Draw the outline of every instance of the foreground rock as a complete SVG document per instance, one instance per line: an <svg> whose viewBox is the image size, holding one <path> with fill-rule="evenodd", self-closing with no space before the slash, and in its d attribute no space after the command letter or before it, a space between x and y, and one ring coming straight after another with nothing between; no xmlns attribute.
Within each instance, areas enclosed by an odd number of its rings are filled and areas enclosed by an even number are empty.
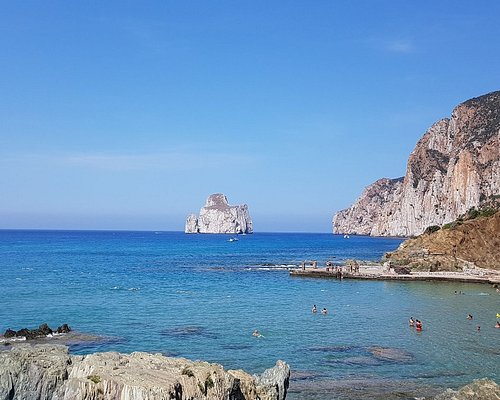
<svg viewBox="0 0 500 400"><path fill-rule="evenodd" d="M500 270L500 211L496 211L495 215L456 222L450 226L441 228L437 227L415 238L409 239L402 243L396 251L386 254L386 258L394 265L407 265L412 269L430 271L450 271L465 270L477 267L487 269Z"/></svg>
<svg viewBox="0 0 500 400"><path fill-rule="evenodd" d="M230 206L225 195L220 193L210 195L207 200L205 206L201 208L199 216L192 214L187 217L185 228L185 233L241 234L253 232L253 224L249 214L248 208L247 204L234 206Z"/></svg>
<svg viewBox="0 0 500 400"><path fill-rule="evenodd" d="M409 236L421 234L429 225L440 225L452 221L471 208L481 206L500 194L500 90L466 101L455 108L450 118L446 118L435 123L424 135L417 144L409 158L405 177L397 179L382 179L367 187L361 196L351 207L336 214L333 219L333 232L343 234L355 234L379 236Z"/></svg>
<svg viewBox="0 0 500 400"><path fill-rule="evenodd" d="M45 399L101 400L114 398L141 400L174 399L248 400L252 399L271 400L282 400L286 398L290 372L288 365L280 360L276 365L259 376L253 376L241 370L233 371L225 371L222 366L205 362L195 362L179 358L168 358L161 355L137 352L129 355L110 352L81 356L69 355L67 347L54 345L19 345L7 352L0 353L0 400Z"/></svg>
<svg viewBox="0 0 500 400"><path fill-rule="evenodd" d="M445 392L434 397L434 400L500 400L500 387L494 381L486 379L480 379L482 380L477 380L470 384L463 387L456 391L449 389Z"/></svg>

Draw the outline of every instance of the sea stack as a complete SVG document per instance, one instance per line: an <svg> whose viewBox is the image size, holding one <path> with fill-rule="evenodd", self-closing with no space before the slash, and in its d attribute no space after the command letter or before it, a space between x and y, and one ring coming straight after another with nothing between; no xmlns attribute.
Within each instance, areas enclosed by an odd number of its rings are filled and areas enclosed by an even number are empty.
<svg viewBox="0 0 500 400"><path fill-rule="evenodd" d="M350 208L338 212L333 219L333 232L340 234L354 234L378 236L410 236L422 234L426 228L433 225L439 226L453 221L473 207L477 208L486 206L500 196L500 90L467 101L457 106L453 111L450 118L442 119L434 124L419 141L409 158L405 177L395 179L381 179L370 185Z"/></svg>
<svg viewBox="0 0 500 400"><path fill-rule="evenodd" d="M233 206L229 205L227 198L223 193L217 193L209 196L204 207L201 208L199 216L192 214L187 217L185 228L185 233L201 233L224 234L234 234L253 233L253 224L249 214L248 207L246 204Z"/></svg>

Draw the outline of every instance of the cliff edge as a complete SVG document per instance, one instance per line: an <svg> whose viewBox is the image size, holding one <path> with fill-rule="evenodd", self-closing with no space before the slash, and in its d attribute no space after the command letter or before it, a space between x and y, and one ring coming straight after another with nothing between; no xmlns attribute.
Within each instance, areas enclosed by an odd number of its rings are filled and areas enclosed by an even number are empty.
<svg viewBox="0 0 500 400"><path fill-rule="evenodd" d="M341 234L356 234L378 236L411 236L421 234L428 226L446 224L473 207L478 207L500 194L500 90L467 101L457 106L453 111L450 118L442 119L434 124L419 141L409 158L405 176L397 179L381 179L369 186L350 208L338 212L333 219L333 232Z"/></svg>
<svg viewBox="0 0 500 400"><path fill-rule="evenodd" d="M201 208L199 216L192 214L187 217L185 228L185 233L207 233L232 234L253 233L253 224L246 204L233 206L229 205L227 198L224 194L218 193L209 196L204 207Z"/></svg>

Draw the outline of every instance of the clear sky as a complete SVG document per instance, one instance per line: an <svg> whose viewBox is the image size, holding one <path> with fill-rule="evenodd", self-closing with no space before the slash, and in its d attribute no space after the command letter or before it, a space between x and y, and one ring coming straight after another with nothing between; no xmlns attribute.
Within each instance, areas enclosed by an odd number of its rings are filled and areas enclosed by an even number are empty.
<svg viewBox="0 0 500 400"><path fill-rule="evenodd" d="M500 88L500 1L351 1L202 1L0 1L0 228L183 230L186 214L199 211L209 193L224 192L232 204L248 203L256 231L303 231L330 232L333 213L350 205L368 184L382 177L404 176L407 159L417 141L433 122L450 114L455 104Z"/></svg>

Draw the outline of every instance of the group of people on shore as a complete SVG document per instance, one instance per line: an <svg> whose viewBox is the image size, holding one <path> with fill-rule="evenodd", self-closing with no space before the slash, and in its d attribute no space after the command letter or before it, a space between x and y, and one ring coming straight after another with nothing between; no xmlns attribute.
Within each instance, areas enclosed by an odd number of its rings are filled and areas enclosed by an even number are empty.
<svg viewBox="0 0 500 400"><path fill-rule="evenodd" d="M312 310L311 310L313 314L316 314L318 310L317 309L316 305L313 305ZM328 310L325 308L324 308L321 310L321 314L325 315L328 314Z"/></svg>

